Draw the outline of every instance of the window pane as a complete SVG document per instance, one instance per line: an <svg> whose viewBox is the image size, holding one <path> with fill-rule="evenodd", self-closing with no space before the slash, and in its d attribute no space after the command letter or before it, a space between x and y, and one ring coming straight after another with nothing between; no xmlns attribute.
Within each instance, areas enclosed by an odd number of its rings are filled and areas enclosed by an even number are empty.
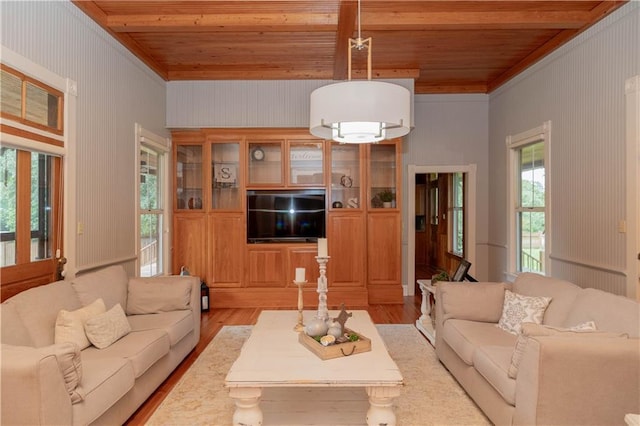
<svg viewBox="0 0 640 426"><path fill-rule="evenodd" d="M1 238L0 245L0 266L4 266L15 265L16 261L16 201L16 149L0 148L0 234Z"/></svg>
<svg viewBox="0 0 640 426"><path fill-rule="evenodd" d="M162 251L160 245L161 216L154 214L141 214L141 236L140 271L140 276L147 277L157 275L162 271L161 256Z"/></svg>
<svg viewBox="0 0 640 426"><path fill-rule="evenodd" d="M544 207L545 203L545 186L544 142L540 142L527 146L520 150L520 164L521 170L520 193L520 206L525 207Z"/></svg>
<svg viewBox="0 0 640 426"><path fill-rule="evenodd" d="M21 117L21 104L22 94L21 90L22 84L22 80L18 77L4 70L2 70L0 74L0 90L1 110L5 113L11 114L17 117Z"/></svg>
<svg viewBox="0 0 640 426"><path fill-rule="evenodd" d="M462 256L463 252L463 211L460 209L455 209L453 213L453 252Z"/></svg>
<svg viewBox="0 0 640 426"><path fill-rule="evenodd" d="M462 173L453 173L453 195L452 199L453 203L453 207L463 207L463 177Z"/></svg>
<svg viewBox="0 0 640 426"><path fill-rule="evenodd" d="M519 261L518 270L523 272L527 271L532 272L544 272L544 249L545 243L544 238L545 220L545 216L544 212L519 212L519 234L518 238L519 242L518 255Z"/></svg>
<svg viewBox="0 0 640 426"><path fill-rule="evenodd" d="M53 241L51 197L53 184L52 179L52 170L53 158L48 155L36 153L31 153L31 261L46 259L52 258L52 246Z"/></svg>
<svg viewBox="0 0 640 426"><path fill-rule="evenodd" d="M48 92L42 88L27 81L26 86L26 119L36 123L56 129L58 129L58 96L55 95Z"/></svg>
<svg viewBox="0 0 640 426"><path fill-rule="evenodd" d="M155 210L160 208L160 194L161 194L158 176L159 155L156 152L142 148L140 154L140 208L147 210Z"/></svg>

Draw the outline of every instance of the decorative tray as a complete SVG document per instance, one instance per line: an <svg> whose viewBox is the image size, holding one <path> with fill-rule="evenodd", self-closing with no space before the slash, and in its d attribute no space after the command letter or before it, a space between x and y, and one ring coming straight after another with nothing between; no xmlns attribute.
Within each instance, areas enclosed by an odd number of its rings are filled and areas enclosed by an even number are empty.
<svg viewBox="0 0 640 426"><path fill-rule="evenodd" d="M349 329L345 329L345 333L355 334L358 336L358 340L354 341L349 341L342 343L335 343L328 346L325 346L312 337L307 335L304 331L299 333L299 342L317 356L323 360L349 356L360 353L371 351L371 340L360 334Z"/></svg>

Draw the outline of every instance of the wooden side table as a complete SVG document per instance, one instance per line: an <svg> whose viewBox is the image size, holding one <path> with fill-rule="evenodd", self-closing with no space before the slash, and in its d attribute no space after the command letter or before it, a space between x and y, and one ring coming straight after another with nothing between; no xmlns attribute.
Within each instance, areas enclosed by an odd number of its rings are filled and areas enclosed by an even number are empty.
<svg viewBox="0 0 640 426"><path fill-rule="evenodd" d="M416 280L422 292L421 309L421 316L416 321L416 326L420 332L422 332L431 344L435 346L435 336L436 334L434 326L435 322L435 312L432 312L432 308L431 297L435 298L436 287L432 286L431 280Z"/></svg>

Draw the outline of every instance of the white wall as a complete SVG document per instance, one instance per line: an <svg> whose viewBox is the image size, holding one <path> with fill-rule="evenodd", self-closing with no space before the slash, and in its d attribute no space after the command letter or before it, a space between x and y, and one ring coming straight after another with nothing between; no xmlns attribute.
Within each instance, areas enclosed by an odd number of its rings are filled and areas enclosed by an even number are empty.
<svg viewBox="0 0 640 426"><path fill-rule="evenodd" d="M625 217L625 81L640 72L640 3L630 2L490 95L489 122L489 187L489 234L490 238L489 275L492 280L503 280L506 269L507 219L506 212L507 178L505 137L539 126L546 120L552 121L550 175L552 252L550 263L552 275L575 283L581 286L599 288L618 294L626 294L625 271L625 256L626 234L618 232L618 221L638 219Z"/></svg>
<svg viewBox="0 0 640 426"><path fill-rule="evenodd" d="M84 233L75 237L77 259L70 259L67 270L97 266L110 262L130 259L135 256L135 193L136 177L134 123L138 122L147 129L159 134L168 136L165 126L166 98L165 83L96 24L68 1L15 2L1 1L0 5L2 45L59 75L77 81L77 154L75 212L77 222L84 223ZM133 273L133 264L128 262L129 273ZM70 223L69 227L76 230L76 223Z"/></svg>
<svg viewBox="0 0 640 426"><path fill-rule="evenodd" d="M408 164L420 166L459 166L477 164L477 207L475 220L476 226L476 256L473 275L479 279L486 279L487 275L488 207L488 115L488 95L415 95L415 118L416 126L406 139L403 152L403 195L403 219L405 223L408 196L406 174ZM403 282L406 282L408 258L407 247L407 223L403 228Z"/></svg>

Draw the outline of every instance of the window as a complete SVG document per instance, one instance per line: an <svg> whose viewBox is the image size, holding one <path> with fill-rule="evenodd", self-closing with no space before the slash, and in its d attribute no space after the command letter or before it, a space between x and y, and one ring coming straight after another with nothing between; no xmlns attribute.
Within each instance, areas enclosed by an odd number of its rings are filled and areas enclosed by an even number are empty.
<svg viewBox="0 0 640 426"><path fill-rule="evenodd" d="M3 57L0 66L0 116L2 120L0 158L0 263L2 278L1 286L3 300L29 288L60 278L65 264L63 236L63 162L69 137L64 128L66 108L73 112L75 104L75 82L57 76L7 49L3 51ZM73 126L73 118L68 125Z"/></svg>
<svg viewBox="0 0 640 426"><path fill-rule="evenodd" d="M167 190L166 167L168 143L165 139L145 131L137 126L139 137L139 150L138 154L139 162L139 235L139 275L145 277L161 275L167 272L165 267L168 254L168 242L165 231L167 227L166 198Z"/></svg>
<svg viewBox="0 0 640 426"><path fill-rule="evenodd" d="M509 185L510 189L509 202L510 209L509 216L510 229L509 262L510 272L514 274L521 272L549 273L547 266L549 231L549 212L548 175L550 132L550 123L546 122L543 126L515 136L509 136L506 143L510 149L510 159L509 166L510 176Z"/></svg>
<svg viewBox="0 0 640 426"><path fill-rule="evenodd" d="M2 188L0 192L0 267L21 265L54 258L54 239L58 237L58 233L54 232L54 214L58 211L54 196L60 195L60 159L51 155L3 147L0 151L0 184Z"/></svg>
<svg viewBox="0 0 640 426"><path fill-rule="evenodd" d="M464 183L463 174L458 172L449 174L449 197L450 197L448 210L449 224L449 252L464 258Z"/></svg>

